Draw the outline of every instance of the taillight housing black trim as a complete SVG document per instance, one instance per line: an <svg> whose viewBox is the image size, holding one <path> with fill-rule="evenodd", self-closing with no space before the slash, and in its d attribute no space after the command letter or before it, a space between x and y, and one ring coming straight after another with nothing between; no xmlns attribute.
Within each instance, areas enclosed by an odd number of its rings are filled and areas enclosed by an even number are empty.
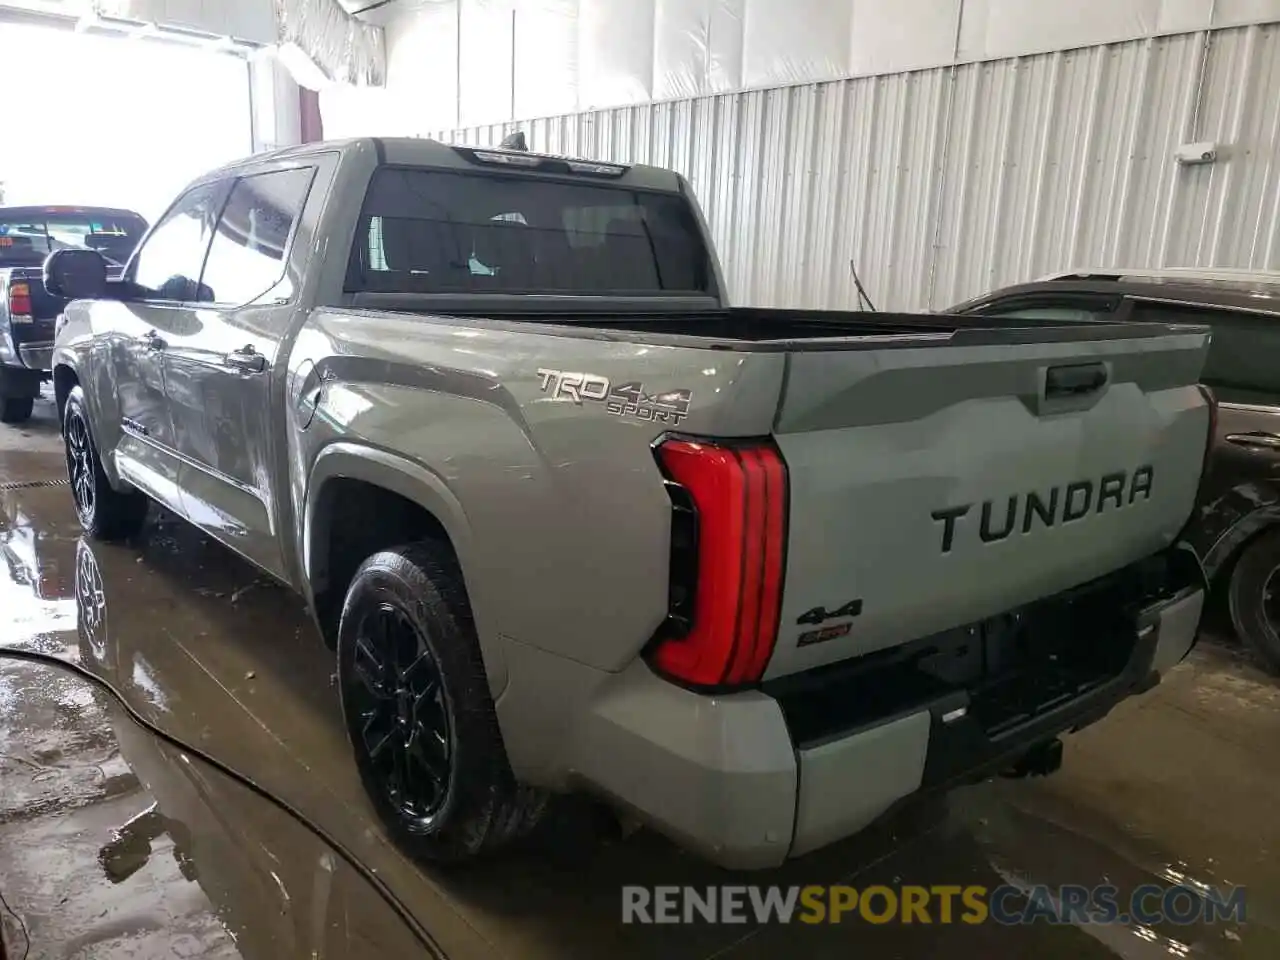
<svg viewBox="0 0 1280 960"><path fill-rule="evenodd" d="M666 479L664 485L671 503L671 520L668 605L668 615L660 634L669 637L684 637L692 627L696 611L696 598L698 547L698 514L691 495L682 485Z"/></svg>

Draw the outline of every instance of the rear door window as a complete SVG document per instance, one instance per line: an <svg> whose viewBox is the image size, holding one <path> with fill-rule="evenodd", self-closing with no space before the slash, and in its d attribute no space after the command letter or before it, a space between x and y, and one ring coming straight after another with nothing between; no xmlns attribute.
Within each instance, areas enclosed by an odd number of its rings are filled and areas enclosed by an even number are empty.
<svg viewBox="0 0 1280 960"><path fill-rule="evenodd" d="M1132 316L1135 321L1206 324L1212 328L1212 341L1201 379L1203 383L1213 389L1218 398L1226 402L1272 404L1280 400L1280 318L1206 306L1137 302Z"/></svg>
<svg viewBox="0 0 1280 960"><path fill-rule="evenodd" d="M701 231L688 201L681 195L634 190L621 185L403 168L383 168L376 173L370 185L349 271L347 290L400 293L459 292L646 295L714 293L714 279Z"/></svg>
<svg viewBox="0 0 1280 960"><path fill-rule="evenodd" d="M201 280L200 296L210 302L238 306L256 302L270 294L273 301L288 301L294 294L285 270L285 258L292 233L310 188L314 172L313 168L300 168L253 175L237 181L224 207L211 243Z"/></svg>

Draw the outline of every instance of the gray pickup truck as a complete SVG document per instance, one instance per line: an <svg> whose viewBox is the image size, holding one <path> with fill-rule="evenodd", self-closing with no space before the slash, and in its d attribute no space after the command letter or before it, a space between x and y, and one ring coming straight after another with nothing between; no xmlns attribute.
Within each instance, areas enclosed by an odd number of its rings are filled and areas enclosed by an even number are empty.
<svg viewBox="0 0 1280 960"><path fill-rule="evenodd" d="M151 230L117 280L91 251L60 251L44 268L49 291L71 298L56 335L53 373L77 515L91 536L130 537L155 499L303 595L337 654L341 701L357 764L376 808L405 849L433 860L458 860L498 846L536 824L550 795L585 790L725 866L768 867L857 831L907 796L1002 771L1044 774L1061 762L1061 734L1091 722L1180 662L1194 641L1202 604L1203 571L1179 538L1196 502L1214 407L1197 385L1209 335L1195 325L1060 323L995 318L732 308L688 183L671 171L420 140L359 139L257 156L193 183Z"/></svg>

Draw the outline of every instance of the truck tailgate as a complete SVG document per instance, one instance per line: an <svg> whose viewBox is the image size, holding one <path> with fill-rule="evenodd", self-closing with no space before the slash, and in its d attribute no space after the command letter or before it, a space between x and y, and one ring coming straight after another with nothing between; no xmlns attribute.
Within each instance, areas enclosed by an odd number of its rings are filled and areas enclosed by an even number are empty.
<svg viewBox="0 0 1280 960"><path fill-rule="evenodd" d="M10 287L15 284L24 285L31 312L20 316L9 317L10 334L14 347L27 365L39 369L46 369L48 356L55 333L56 319L66 305L66 300L48 294L44 286L41 267L0 268L0 318L7 316L10 301L9 296Z"/></svg>
<svg viewBox="0 0 1280 960"><path fill-rule="evenodd" d="M775 677L871 652L991 617L1116 569L1173 543L1192 511L1206 448L1209 410L1197 384L1209 340L1202 327L1102 327L1009 339L980 330L961 331L944 343L874 349L809 349L792 352L774 432L791 478L788 549L778 641L766 677Z"/></svg>

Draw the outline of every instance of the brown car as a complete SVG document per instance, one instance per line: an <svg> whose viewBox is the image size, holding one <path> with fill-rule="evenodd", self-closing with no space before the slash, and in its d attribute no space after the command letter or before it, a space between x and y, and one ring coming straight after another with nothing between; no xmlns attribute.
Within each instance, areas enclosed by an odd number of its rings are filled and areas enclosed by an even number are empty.
<svg viewBox="0 0 1280 960"><path fill-rule="evenodd" d="M1194 269L1073 271L998 290L952 308L949 312L1043 319L1047 322L1114 321L1181 321L1212 326L1213 340L1201 379L1219 398L1219 412L1211 459L1203 481L1199 514L1189 534L1213 583L1225 594L1236 632L1274 672L1280 671L1280 292L1280 272Z"/></svg>

